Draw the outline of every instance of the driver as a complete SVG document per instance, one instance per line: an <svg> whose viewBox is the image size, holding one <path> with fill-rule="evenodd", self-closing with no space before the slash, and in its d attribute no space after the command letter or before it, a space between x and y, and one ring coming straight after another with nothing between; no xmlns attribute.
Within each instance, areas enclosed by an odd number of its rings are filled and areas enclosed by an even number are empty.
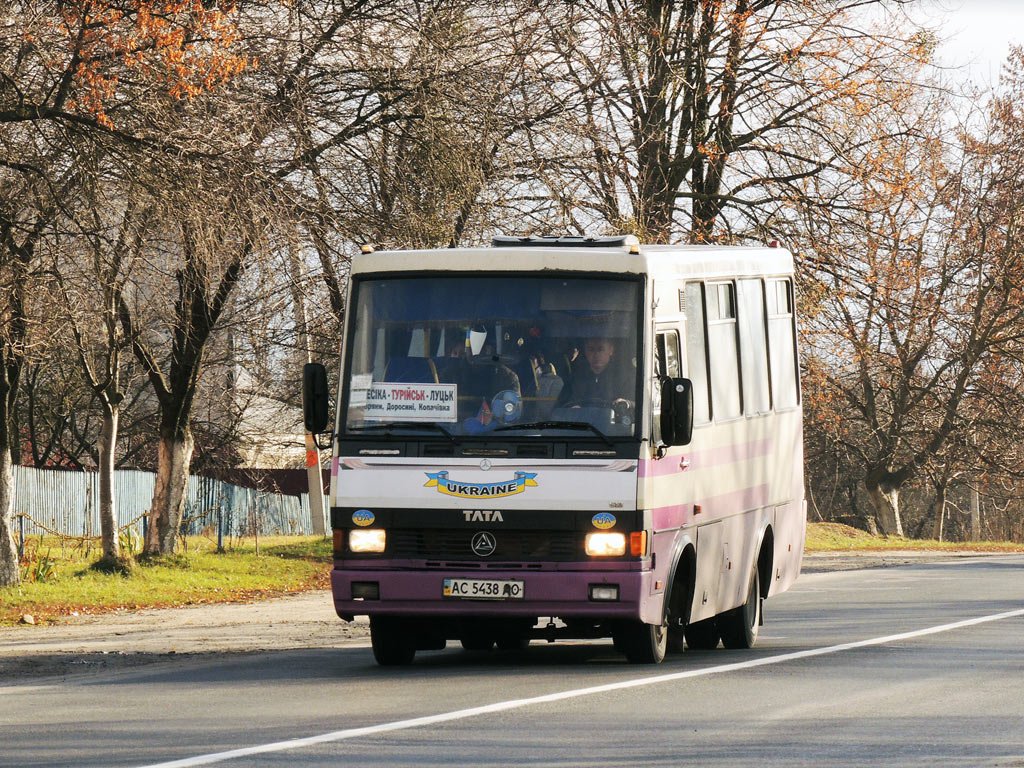
<svg viewBox="0 0 1024 768"><path fill-rule="evenodd" d="M556 403L556 407L607 406L621 401L627 403L627 397L635 388L635 382L631 381L628 371L613 364L616 348L614 339L596 337L587 339L583 346L583 361L578 364L570 376Z"/></svg>

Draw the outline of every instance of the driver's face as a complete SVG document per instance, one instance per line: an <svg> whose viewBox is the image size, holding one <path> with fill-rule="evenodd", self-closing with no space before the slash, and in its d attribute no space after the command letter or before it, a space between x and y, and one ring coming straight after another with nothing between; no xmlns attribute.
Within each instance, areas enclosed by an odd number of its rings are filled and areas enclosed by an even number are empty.
<svg viewBox="0 0 1024 768"><path fill-rule="evenodd" d="M608 365L614 354L614 344L610 340L604 339L588 339L584 345L584 355L594 374L600 374Z"/></svg>

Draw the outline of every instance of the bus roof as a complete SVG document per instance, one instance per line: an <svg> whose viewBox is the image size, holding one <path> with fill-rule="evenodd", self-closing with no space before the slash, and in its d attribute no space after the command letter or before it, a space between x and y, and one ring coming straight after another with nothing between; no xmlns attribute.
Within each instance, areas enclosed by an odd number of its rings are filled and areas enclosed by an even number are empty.
<svg viewBox="0 0 1024 768"><path fill-rule="evenodd" d="M381 251L359 254L352 259L352 274L403 272L519 272L558 271L647 275L654 277L705 277L755 275L783 275L793 273L793 257L787 249L775 247L717 246L703 245L628 245L605 247L530 244L525 246L505 245L501 247Z"/></svg>

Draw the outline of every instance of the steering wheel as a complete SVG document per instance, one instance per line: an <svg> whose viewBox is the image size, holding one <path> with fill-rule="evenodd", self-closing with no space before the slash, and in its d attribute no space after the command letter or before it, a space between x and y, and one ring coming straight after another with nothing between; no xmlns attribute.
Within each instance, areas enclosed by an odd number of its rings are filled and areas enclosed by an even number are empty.
<svg viewBox="0 0 1024 768"><path fill-rule="evenodd" d="M519 396L514 390L505 390L497 394L491 401L491 410L496 420L504 424L510 423L515 421L521 416L522 410L522 404Z"/></svg>

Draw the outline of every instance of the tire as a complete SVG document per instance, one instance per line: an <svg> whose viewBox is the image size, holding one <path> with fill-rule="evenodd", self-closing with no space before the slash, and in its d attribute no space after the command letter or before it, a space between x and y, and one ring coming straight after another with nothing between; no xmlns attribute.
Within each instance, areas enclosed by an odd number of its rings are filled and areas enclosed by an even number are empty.
<svg viewBox="0 0 1024 768"><path fill-rule="evenodd" d="M668 629L667 644L667 652L670 654L676 654L684 652L685 648L684 635L684 631L682 627L671 627Z"/></svg>
<svg viewBox="0 0 1024 768"><path fill-rule="evenodd" d="M415 639L411 634L408 627L400 620L393 617L383 616L370 616L370 626L371 642L374 658L380 666L405 666L411 664L414 658L416 651Z"/></svg>
<svg viewBox="0 0 1024 768"><path fill-rule="evenodd" d="M494 639L484 636L468 635L461 638L460 642L463 648L468 651L481 652L491 651L495 644Z"/></svg>
<svg viewBox="0 0 1024 768"><path fill-rule="evenodd" d="M496 642L499 650L506 651L523 651L530 645L530 638L524 635L508 633L499 635Z"/></svg>
<svg viewBox="0 0 1024 768"><path fill-rule="evenodd" d="M715 619L713 618L687 625L685 629L685 638L687 647L692 650L712 650L718 647L720 636L720 631Z"/></svg>
<svg viewBox="0 0 1024 768"><path fill-rule="evenodd" d="M752 572L747 598L743 605L720 615L717 619L718 626L724 647L728 649L748 649L753 647L757 639L761 617L761 603L758 568L755 562Z"/></svg>
<svg viewBox="0 0 1024 768"><path fill-rule="evenodd" d="M624 624L617 630L616 635L613 639L615 647L623 652L629 662L637 664L657 664L662 662L667 651L668 628L666 624L654 625L637 621Z"/></svg>

